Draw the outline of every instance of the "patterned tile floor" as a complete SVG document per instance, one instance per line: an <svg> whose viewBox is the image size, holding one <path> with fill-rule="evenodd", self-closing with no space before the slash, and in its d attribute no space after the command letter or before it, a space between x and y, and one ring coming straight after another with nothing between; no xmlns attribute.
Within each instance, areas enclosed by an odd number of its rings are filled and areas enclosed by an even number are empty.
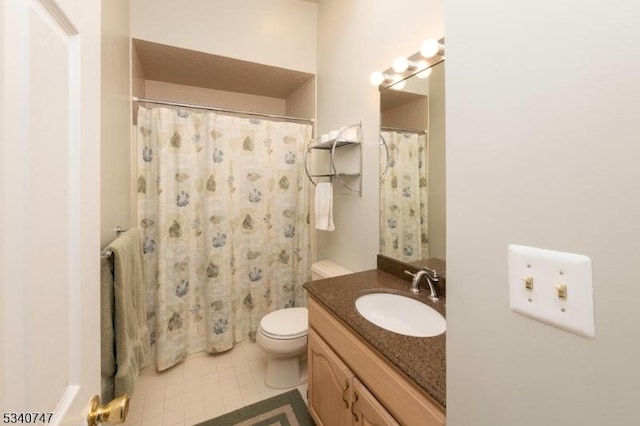
<svg viewBox="0 0 640 426"><path fill-rule="evenodd" d="M126 426L189 426L286 391L290 389L270 389L264 383L266 359L256 344L246 341L237 345L230 351L217 355L197 354L190 357L184 362L162 373L156 372L155 367L147 367L141 371L134 394L131 398ZM298 387L306 402L307 383Z"/></svg>

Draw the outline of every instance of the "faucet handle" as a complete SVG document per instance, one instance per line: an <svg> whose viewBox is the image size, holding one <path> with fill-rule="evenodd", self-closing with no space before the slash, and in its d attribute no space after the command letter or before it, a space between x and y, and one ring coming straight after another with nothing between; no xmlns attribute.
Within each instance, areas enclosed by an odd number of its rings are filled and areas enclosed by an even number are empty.
<svg viewBox="0 0 640 426"><path fill-rule="evenodd" d="M419 282L422 277L424 273L423 271L418 271L418 272L414 274L407 270L403 272L408 275L412 276L412 280L410 290L413 294L417 294L420 292L419 287Z"/></svg>
<svg viewBox="0 0 640 426"><path fill-rule="evenodd" d="M425 267L422 269L424 270L428 273L429 273L431 278L435 280L438 280L438 274L436 270L434 269L432 269Z"/></svg>
<svg viewBox="0 0 640 426"><path fill-rule="evenodd" d="M407 270L404 271L404 273L413 277L413 278L410 290L412 293L417 294L420 292L419 287L419 283L422 277L426 274L428 287L430 292L429 298L434 301L440 300L439 299L438 293L434 283L440 282L439 281L438 275L435 269L431 269L423 267L414 274Z"/></svg>

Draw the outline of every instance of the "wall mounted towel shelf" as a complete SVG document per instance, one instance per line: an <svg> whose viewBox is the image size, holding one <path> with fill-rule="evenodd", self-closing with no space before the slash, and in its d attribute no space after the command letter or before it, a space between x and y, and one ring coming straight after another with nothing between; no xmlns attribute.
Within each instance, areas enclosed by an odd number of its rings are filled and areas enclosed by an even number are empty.
<svg viewBox="0 0 640 426"><path fill-rule="evenodd" d="M362 122L343 127L338 131L335 138L325 140L321 137L311 140L307 148L305 164L305 171L312 184L316 185L319 179L329 179L332 183L334 179L347 189L347 194L357 193L362 197ZM312 152L325 153L324 157L320 155L315 158L314 173L310 172L309 164L312 159Z"/></svg>

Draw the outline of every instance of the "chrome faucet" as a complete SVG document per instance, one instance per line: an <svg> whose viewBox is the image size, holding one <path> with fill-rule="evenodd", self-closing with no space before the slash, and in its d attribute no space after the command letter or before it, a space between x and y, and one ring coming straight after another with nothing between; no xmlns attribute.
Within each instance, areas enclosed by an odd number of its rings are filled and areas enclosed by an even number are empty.
<svg viewBox="0 0 640 426"><path fill-rule="evenodd" d="M439 301L439 296L437 290L436 285L439 281L438 275L436 271L428 268L423 268L414 274L407 270L403 272L413 277L413 278L410 290L413 294L418 294L420 290L419 288L419 284L423 276L426 276L427 282L429 288L430 294L427 296L433 301Z"/></svg>

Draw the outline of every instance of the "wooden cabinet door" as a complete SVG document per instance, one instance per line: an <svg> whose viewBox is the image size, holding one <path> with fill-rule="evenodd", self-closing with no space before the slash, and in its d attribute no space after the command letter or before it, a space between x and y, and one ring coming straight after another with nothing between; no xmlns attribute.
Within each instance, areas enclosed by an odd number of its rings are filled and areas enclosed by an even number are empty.
<svg viewBox="0 0 640 426"><path fill-rule="evenodd" d="M360 426L400 426L389 413L358 379L353 377L353 396L351 409L353 414L353 424Z"/></svg>
<svg viewBox="0 0 640 426"><path fill-rule="evenodd" d="M354 375L350 370L311 327L308 336L308 368L309 372L308 403L309 410L317 425L322 426L352 425L352 415L350 409L350 402L352 398L352 382Z"/></svg>

